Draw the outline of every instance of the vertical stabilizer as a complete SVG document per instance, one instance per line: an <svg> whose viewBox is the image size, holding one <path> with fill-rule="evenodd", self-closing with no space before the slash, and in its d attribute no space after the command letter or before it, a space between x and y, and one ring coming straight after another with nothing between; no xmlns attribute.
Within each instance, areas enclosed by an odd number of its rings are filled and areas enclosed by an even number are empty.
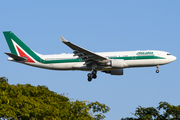
<svg viewBox="0 0 180 120"><path fill-rule="evenodd" d="M17 56L26 58L28 60L25 62L35 63L36 61L40 61L41 58L32 50L24 43L11 31L4 31L3 33L5 37L10 50L12 54L16 55Z"/></svg>

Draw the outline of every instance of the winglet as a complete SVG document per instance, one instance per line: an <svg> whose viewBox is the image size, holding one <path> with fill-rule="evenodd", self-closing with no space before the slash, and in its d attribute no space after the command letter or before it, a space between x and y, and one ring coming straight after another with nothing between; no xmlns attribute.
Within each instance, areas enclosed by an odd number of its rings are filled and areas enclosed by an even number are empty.
<svg viewBox="0 0 180 120"><path fill-rule="evenodd" d="M61 40L64 44L64 42L68 42L66 39L61 36L60 37Z"/></svg>

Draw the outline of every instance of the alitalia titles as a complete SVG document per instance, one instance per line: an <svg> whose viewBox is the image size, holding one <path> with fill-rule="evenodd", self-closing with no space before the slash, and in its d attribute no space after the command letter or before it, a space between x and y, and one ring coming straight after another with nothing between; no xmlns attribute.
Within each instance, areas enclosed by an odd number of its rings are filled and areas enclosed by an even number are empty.
<svg viewBox="0 0 180 120"><path fill-rule="evenodd" d="M142 56L146 56L153 55L153 52L139 52L135 55Z"/></svg>

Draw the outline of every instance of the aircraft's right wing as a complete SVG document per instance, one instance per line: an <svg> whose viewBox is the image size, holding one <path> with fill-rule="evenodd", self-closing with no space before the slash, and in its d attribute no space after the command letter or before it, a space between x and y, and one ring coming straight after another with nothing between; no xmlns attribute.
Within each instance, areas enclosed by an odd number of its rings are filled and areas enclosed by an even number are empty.
<svg viewBox="0 0 180 120"><path fill-rule="evenodd" d="M81 59L87 63L85 64L89 64L93 62L98 62L103 60L107 60L109 58L104 57L90 51L80 47L68 41L61 36L60 38L62 42L68 46L73 50L75 51L73 52L75 56L77 56Z"/></svg>

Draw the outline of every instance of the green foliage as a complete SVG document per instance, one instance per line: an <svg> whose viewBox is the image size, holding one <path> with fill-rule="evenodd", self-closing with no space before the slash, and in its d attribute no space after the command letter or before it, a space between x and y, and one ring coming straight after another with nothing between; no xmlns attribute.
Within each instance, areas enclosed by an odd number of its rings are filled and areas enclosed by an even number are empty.
<svg viewBox="0 0 180 120"><path fill-rule="evenodd" d="M170 105L169 103L165 102L160 102L158 107L156 108L150 107L144 108L140 106L137 109L134 114L136 117L137 118L130 117L132 118L126 117L128 118L123 118L120 120L179 120L180 118L180 105L178 106Z"/></svg>
<svg viewBox="0 0 180 120"><path fill-rule="evenodd" d="M0 117L4 117L8 119L13 118L17 119L30 120L28 119L37 120L47 120L45 119L52 120L95 120L100 120L105 118L106 117L102 114L108 112L110 108L104 104L102 104L98 102L92 102L88 103L87 101L77 101L79 100L73 101L75 102L69 100L69 98L64 96L65 95L54 93L56 92L51 91L45 86L33 86L29 84L22 85L20 84L14 85L10 85L9 86L8 81L5 77L1 77L3 78L0 78Z"/></svg>

